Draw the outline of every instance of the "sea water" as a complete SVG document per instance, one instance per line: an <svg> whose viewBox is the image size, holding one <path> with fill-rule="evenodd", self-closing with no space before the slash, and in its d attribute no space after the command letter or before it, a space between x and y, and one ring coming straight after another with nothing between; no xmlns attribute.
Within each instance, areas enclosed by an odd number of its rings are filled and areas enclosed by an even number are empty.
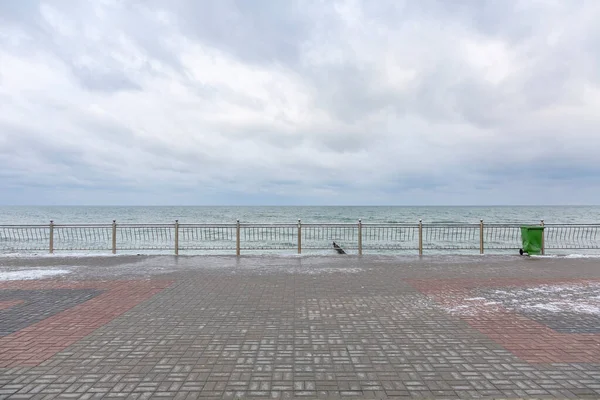
<svg viewBox="0 0 600 400"><path fill-rule="evenodd" d="M174 223L175 219L182 223L235 223L237 219L242 223L295 223L300 219L306 223L354 223L361 219L363 223L417 223L421 220L425 223L478 223L482 218L486 223L537 224L542 220L550 224L567 224L600 223L600 206L421 206L242 206L65 206L1 206L0 211L0 225L13 224L47 224L52 220L57 224L108 224L115 220L119 223Z"/></svg>

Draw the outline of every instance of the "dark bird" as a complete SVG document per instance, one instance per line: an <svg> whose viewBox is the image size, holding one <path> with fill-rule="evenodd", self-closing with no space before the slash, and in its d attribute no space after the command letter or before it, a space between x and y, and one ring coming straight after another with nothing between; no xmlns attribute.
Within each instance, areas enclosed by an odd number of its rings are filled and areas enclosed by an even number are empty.
<svg viewBox="0 0 600 400"><path fill-rule="evenodd" d="M337 252L339 254L346 254L346 253L339 245L334 242L333 243L333 247Z"/></svg>

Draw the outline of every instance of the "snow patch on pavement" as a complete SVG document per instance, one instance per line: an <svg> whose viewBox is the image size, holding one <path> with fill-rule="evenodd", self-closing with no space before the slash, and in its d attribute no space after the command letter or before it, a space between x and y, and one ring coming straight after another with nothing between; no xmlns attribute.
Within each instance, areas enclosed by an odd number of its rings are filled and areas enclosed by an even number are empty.
<svg viewBox="0 0 600 400"><path fill-rule="evenodd" d="M322 274L353 274L362 272L364 270L361 268L337 268L325 267L323 268L297 268L293 270L288 270L287 272L295 274L317 275Z"/></svg>
<svg viewBox="0 0 600 400"><path fill-rule="evenodd" d="M67 274L72 271L60 269L32 269L30 270L4 271L0 271L0 281L8 281L29 280L33 280L42 279L55 276Z"/></svg>
<svg viewBox="0 0 600 400"><path fill-rule="evenodd" d="M445 310L451 314L463 316L472 316L484 313L497 312L502 310L519 313L538 312L563 313L592 314L600 316L600 283L596 282L553 285L542 285L533 287L490 291L486 297L474 297L464 298L459 295L451 295L447 297Z"/></svg>

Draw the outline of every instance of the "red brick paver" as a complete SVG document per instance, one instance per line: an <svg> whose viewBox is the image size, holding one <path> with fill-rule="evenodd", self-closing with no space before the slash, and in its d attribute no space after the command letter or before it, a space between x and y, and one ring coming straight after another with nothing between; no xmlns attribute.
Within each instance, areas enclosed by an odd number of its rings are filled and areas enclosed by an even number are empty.
<svg viewBox="0 0 600 400"><path fill-rule="evenodd" d="M5 283L0 283L0 289L42 290L47 289L99 289L105 292L94 298L18 331L12 334L0 338L0 367L25 366L31 366L38 365L51 357L142 302L150 298L170 285L171 281L124 281L102 282L89 281L79 282L44 281L24 281Z"/></svg>
<svg viewBox="0 0 600 400"><path fill-rule="evenodd" d="M0 301L0 310L2 310L10 308L19 304L23 303L23 300L11 300L7 301Z"/></svg>
<svg viewBox="0 0 600 400"><path fill-rule="evenodd" d="M409 280L410 284L422 292L432 297L440 304L450 309L456 309L469 304L470 312L459 316L464 321L520 358L531 363L552 363L585 362L592 363L600 361L600 334L560 333L521 314L507 310L496 302L476 301L469 299L474 297L473 290L484 288L522 288L543 285L586 285L600 280L534 279L495 278L491 279L465 279Z"/></svg>

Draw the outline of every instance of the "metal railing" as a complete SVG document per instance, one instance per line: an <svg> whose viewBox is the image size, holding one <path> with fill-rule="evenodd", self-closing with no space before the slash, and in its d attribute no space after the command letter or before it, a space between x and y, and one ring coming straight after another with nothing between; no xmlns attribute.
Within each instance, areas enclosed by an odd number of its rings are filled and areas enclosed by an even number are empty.
<svg viewBox="0 0 600 400"><path fill-rule="evenodd" d="M0 254L39 251L110 251L114 254L118 251L149 251L172 252L177 255L182 251L220 251L239 255L243 252L260 250L275 251L287 250L300 254L304 251L331 250L333 241L350 252L361 255L365 252L375 253L385 251L413 251L419 254L450 251L487 252L518 250L521 246L521 224L484 224L483 220L473 224L417 224L369 224L359 221L353 224L323 223L313 223L303 224L299 219L297 223L259 224L247 224L238 222L231 224L182 224L177 221L173 224L119 224L115 221L110 224L86 224L70 225L56 224L52 221L47 225L0 225ZM543 224L544 228L542 252L549 250L600 250L600 224Z"/></svg>

